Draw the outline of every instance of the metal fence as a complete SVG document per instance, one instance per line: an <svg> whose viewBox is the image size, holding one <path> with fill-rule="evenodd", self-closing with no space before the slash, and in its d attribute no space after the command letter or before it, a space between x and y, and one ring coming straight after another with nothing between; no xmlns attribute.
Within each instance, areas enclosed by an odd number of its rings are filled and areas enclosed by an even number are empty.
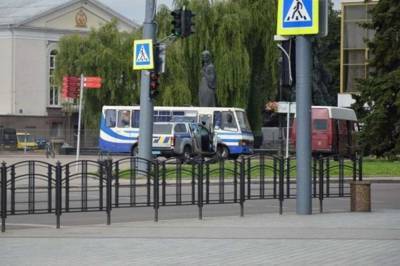
<svg viewBox="0 0 400 266"><path fill-rule="evenodd" d="M137 157L129 157L114 161L110 159L96 161L86 160L76 161L63 165L59 162L54 165L41 161L23 161L10 165L3 162L0 168L1 172L0 189L2 232L5 232L6 220L8 215L55 214L57 228L60 227L62 213L104 211L107 215L107 224L111 224L111 212L113 208L154 207L154 221L158 221L158 209L164 206L197 205L199 218L201 219L203 206L210 204L239 204L241 216L244 216L244 203L248 200L278 200L280 214L285 199L294 199L296 195L296 158L285 158L259 154L234 160L213 160L195 159L184 163L178 159L160 160L147 160ZM312 173L312 197L319 199L321 213L323 211L323 199L335 197L348 197L350 193L349 180L362 180L362 158L349 159L329 157L313 158Z"/></svg>

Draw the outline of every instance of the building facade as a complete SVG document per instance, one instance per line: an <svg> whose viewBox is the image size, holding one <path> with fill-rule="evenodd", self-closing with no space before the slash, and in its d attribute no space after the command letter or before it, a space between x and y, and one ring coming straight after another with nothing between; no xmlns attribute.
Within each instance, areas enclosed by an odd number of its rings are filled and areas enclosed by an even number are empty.
<svg viewBox="0 0 400 266"><path fill-rule="evenodd" d="M87 34L91 28L97 28L113 19L117 19L119 30L130 32L139 26L136 23L126 18L104 5L94 0L1 0L0 5L0 127L9 127L54 139L65 140L67 128L77 128L75 112L66 112L62 105L61 90L54 81L54 72L57 65L58 42L63 35L74 34Z"/></svg>
<svg viewBox="0 0 400 266"><path fill-rule="evenodd" d="M363 27L362 24L366 23L371 21L371 14L368 12L377 4L377 0L364 1L356 0L342 0L341 11L341 44L340 77L340 93L338 103L347 106L351 101L351 93L357 93L356 82L357 79L365 79L368 75L368 61L371 56L365 40L371 40L374 35L374 31ZM339 99L341 95L343 99Z"/></svg>

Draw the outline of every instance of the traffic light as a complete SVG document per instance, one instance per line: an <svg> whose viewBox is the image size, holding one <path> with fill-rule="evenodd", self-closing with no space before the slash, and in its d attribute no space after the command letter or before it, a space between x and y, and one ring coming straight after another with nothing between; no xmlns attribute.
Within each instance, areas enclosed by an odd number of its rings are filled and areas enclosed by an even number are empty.
<svg viewBox="0 0 400 266"><path fill-rule="evenodd" d="M182 19L183 11L182 9L179 9L172 11L171 14L173 17L173 21L170 23L173 25L172 34L178 37L181 37L182 33Z"/></svg>
<svg viewBox="0 0 400 266"><path fill-rule="evenodd" d="M184 10L183 12L182 33L182 38L187 37L193 33L194 33L194 28L193 26L195 25L193 21L192 23L192 18L196 15L190 10Z"/></svg>
<svg viewBox="0 0 400 266"><path fill-rule="evenodd" d="M158 89L159 85L159 74L153 71L151 72L150 73L150 98L155 98L159 93Z"/></svg>

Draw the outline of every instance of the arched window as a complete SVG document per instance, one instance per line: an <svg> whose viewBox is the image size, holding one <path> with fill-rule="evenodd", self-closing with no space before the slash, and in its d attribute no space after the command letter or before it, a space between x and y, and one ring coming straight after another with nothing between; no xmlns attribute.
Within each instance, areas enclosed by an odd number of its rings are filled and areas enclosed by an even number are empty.
<svg viewBox="0 0 400 266"><path fill-rule="evenodd" d="M52 106L59 106L60 104L60 93L59 88L56 84L55 79L56 59L57 54L57 50L52 50L50 51L49 60L49 105Z"/></svg>

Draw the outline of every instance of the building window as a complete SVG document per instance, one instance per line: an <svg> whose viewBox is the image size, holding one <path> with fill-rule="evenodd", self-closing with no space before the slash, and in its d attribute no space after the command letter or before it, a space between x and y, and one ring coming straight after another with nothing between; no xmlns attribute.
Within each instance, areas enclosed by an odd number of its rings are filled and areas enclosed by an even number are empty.
<svg viewBox="0 0 400 266"><path fill-rule="evenodd" d="M57 54L57 50L51 50L49 57L49 105L52 106L60 106L60 93L59 88L56 83L55 80L56 59Z"/></svg>
<svg viewBox="0 0 400 266"><path fill-rule="evenodd" d="M368 62L370 58L366 40L371 40L374 35L374 31L365 28L361 25L371 21L371 16L369 11L375 6L376 2L369 2L365 3L360 1L360 3L343 3L342 16L342 48L341 52L342 56L341 65L341 92L356 92L357 79L364 79L368 77Z"/></svg>

